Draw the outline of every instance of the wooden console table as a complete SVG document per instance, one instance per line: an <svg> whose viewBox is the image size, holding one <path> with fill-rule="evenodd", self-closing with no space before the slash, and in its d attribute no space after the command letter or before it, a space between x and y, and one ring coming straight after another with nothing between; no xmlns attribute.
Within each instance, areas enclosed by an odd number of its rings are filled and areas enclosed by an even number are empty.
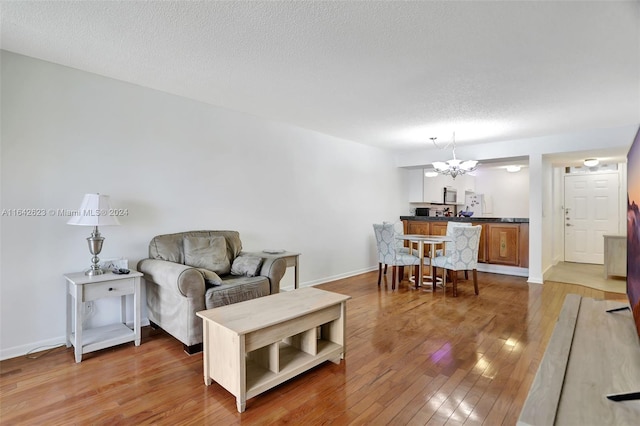
<svg viewBox="0 0 640 426"><path fill-rule="evenodd" d="M198 312L197 315L203 319L203 346L204 382L208 385L215 381L236 396L238 412L244 412L247 400L292 378L327 360L338 364L346 352L345 335L346 302L349 296L309 287L280 293L230 305Z"/></svg>
<svg viewBox="0 0 640 426"><path fill-rule="evenodd" d="M607 399L606 395L640 391L640 343L630 310L609 313L605 311L623 306L620 302L592 299L569 293L566 298L561 312L519 418L518 426L535 425L637 425L640 418L640 400L617 402Z"/></svg>

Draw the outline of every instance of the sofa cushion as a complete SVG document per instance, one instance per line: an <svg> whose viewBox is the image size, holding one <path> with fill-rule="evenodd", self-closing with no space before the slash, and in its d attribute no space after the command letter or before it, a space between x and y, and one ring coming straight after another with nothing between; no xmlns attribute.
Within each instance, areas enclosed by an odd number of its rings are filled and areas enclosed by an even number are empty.
<svg viewBox="0 0 640 426"><path fill-rule="evenodd" d="M236 231L230 231L226 230L218 231L191 231L169 234L158 235L153 238L149 245L149 258L169 261L182 264L185 264L183 245L183 239L184 235L197 237L218 236L224 237L226 241L228 258L232 260L239 255L242 249L239 233Z"/></svg>
<svg viewBox="0 0 640 426"><path fill-rule="evenodd" d="M183 243L183 239L182 235L173 234L164 236L156 237L151 241L149 248L150 258L155 259L163 260L176 263L184 264L184 260L182 247Z"/></svg>
<svg viewBox="0 0 640 426"><path fill-rule="evenodd" d="M205 280L206 285L209 286L214 286L222 284L222 279L215 272L202 268L197 268L203 276Z"/></svg>
<svg viewBox="0 0 640 426"><path fill-rule="evenodd" d="M227 274L230 270L230 263L227 252L227 247L225 238L221 236L194 236L184 235L183 242L185 261L185 265L206 269L214 272L218 274Z"/></svg>
<svg viewBox="0 0 640 426"><path fill-rule="evenodd" d="M260 276L252 277L239 277L231 276L223 280L222 285L209 288L205 294L205 307L209 309L253 299L260 297L270 295L270 283L268 278Z"/></svg>
<svg viewBox="0 0 640 426"><path fill-rule="evenodd" d="M233 262L231 269L231 274L240 276L243 275L250 277L257 276L262 264L263 260L262 258L255 256L250 256L246 255L244 256L238 256Z"/></svg>

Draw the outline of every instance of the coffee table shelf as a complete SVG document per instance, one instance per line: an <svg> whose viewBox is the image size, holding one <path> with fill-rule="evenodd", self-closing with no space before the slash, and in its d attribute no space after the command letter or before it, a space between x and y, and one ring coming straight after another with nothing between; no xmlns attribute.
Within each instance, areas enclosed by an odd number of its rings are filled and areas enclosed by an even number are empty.
<svg viewBox="0 0 640 426"><path fill-rule="evenodd" d="M204 379L206 386L215 381L236 396L238 412L244 412L246 405L246 400L266 391L326 361L331 361L338 364L346 352L345 333L346 301L351 297L313 288L304 288L196 313L203 319Z"/></svg>
<svg viewBox="0 0 640 426"><path fill-rule="evenodd" d="M318 351L316 355L307 354L299 349L280 341L278 356L280 367L279 371L275 372L268 369L250 360L247 360L247 399L259 394L316 366L326 361L334 359L340 359L343 352L343 347L335 343L322 340L318 340Z"/></svg>

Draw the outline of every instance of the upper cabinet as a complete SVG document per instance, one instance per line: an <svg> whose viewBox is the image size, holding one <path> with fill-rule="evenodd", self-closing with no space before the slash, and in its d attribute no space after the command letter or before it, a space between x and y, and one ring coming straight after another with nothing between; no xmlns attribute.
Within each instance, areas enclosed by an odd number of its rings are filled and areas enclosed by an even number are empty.
<svg viewBox="0 0 640 426"><path fill-rule="evenodd" d="M446 181L447 176L440 175L433 177L425 177L423 171L423 189L424 187L423 196L423 201L426 203L443 203L444 197L444 187L447 186Z"/></svg>
<svg viewBox="0 0 640 426"><path fill-rule="evenodd" d="M423 203L423 198L424 174L423 169L412 169L408 171L409 175L408 179L409 187L409 203Z"/></svg>

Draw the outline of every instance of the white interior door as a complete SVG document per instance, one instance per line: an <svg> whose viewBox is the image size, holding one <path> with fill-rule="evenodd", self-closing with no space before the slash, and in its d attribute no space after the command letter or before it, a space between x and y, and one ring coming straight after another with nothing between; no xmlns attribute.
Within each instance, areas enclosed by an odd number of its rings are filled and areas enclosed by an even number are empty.
<svg viewBox="0 0 640 426"><path fill-rule="evenodd" d="M619 179L617 172L611 173L576 175L565 175L565 261L583 263L604 264L604 234L617 234L619 217L618 210Z"/></svg>

